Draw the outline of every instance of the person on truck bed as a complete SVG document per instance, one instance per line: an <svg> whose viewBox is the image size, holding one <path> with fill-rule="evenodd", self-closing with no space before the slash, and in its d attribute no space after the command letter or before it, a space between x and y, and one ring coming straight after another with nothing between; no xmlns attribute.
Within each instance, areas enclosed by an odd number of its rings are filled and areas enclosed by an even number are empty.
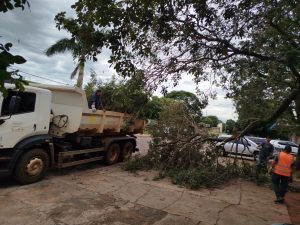
<svg viewBox="0 0 300 225"><path fill-rule="evenodd" d="M104 110L105 112L105 104L102 97L102 92L101 90L97 90L91 97L91 99L89 101L89 108L97 110Z"/></svg>

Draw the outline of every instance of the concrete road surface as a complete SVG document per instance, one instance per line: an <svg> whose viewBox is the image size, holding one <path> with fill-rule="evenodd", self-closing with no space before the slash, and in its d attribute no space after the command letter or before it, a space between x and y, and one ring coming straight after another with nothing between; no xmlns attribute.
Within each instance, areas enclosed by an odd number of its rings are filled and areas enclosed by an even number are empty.
<svg viewBox="0 0 300 225"><path fill-rule="evenodd" d="M172 185L168 180L153 181L154 171L145 171L134 174L126 172L121 169L122 164L107 167L96 163L83 166L50 172L46 179L38 183L20 187L9 180L0 180L0 225L130 225L195 225L270 225L276 222L290 222L285 205L277 205L273 204L274 194L270 189L265 187L258 187L252 183L240 180L236 180L219 189L210 190L206 189L194 191ZM144 140L139 139L141 145L145 145Z"/></svg>

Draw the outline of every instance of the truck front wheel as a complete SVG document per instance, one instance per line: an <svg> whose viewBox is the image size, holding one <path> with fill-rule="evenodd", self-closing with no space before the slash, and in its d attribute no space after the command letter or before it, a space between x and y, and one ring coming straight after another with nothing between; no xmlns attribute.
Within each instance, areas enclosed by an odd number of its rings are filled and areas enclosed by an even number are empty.
<svg viewBox="0 0 300 225"><path fill-rule="evenodd" d="M117 162L120 154L120 145L116 143L112 143L108 148L105 156L105 160L107 165L111 165Z"/></svg>
<svg viewBox="0 0 300 225"><path fill-rule="evenodd" d="M15 168L14 173L14 177L17 182L21 184L28 184L32 183L37 182L43 179L47 172L49 165L49 158L48 154L42 149L36 148L28 151L23 154L19 160Z"/></svg>

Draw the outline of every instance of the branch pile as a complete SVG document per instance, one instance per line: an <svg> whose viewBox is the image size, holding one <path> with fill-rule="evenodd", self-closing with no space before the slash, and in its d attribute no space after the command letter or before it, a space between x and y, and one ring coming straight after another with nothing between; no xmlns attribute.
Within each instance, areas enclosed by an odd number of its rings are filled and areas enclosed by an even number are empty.
<svg viewBox="0 0 300 225"><path fill-rule="evenodd" d="M158 170L159 174L158 178L170 177L174 184L183 185L187 186L193 189L199 188L203 186L208 187L215 187L228 181L229 179L246 175L253 175L253 169L248 163L238 163L230 158L225 159L221 157L221 152L215 146L213 141L218 139L211 136L206 128L198 128L189 113L184 104L177 102L172 102L163 109L160 115L160 119L149 127L150 133L154 136L147 155L139 158L134 158L125 165L125 170L134 171L141 169L149 169L153 168Z"/></svg>

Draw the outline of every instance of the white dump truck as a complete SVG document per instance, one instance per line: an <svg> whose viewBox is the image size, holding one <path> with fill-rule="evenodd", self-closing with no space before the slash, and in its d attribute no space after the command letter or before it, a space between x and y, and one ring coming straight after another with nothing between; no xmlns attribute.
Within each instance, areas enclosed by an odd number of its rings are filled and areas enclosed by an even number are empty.
<svg viewBox="0 0 300 225"><path fill-rule="evenodd" d="M0 120L0 176L13 176L18 183L23 184L27 184L39 181L43 178L49 168L63 168L104 159L107 164L110 165L130 158L133 152L138 151L134 134L142 132L144 125L144 121L140 120L134 120L128 115L118 112L97 110L95 112L89 109L84 91L78 88L62 86L46 85L32 83L25 87L25 91L16 90L13 85L5 85L8 89L8 94L5 98L0 94L0 105L1 109Z"/></svg>

